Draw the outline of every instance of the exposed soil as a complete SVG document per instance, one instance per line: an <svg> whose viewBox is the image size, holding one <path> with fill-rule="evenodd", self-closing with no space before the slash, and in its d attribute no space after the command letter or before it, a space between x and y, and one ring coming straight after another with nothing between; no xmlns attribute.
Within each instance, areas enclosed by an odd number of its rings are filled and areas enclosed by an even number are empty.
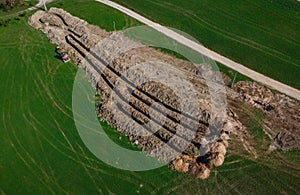
<svg viewBox="0 0 300 195"><path fill-rule="evenodd" d="M297 147L300 123L300 106L299 102L281 94L275 94L265 87L253 82L239 82L232 88L226 87L229 103L226 108L227 117L220 121L220 113L211 111L212 104L210 98L210 93L203 77L192 63L178 59L173 56L161 52L128 39L121 33L110 33L73 16L61 9L51 8L48 12L38 11L29 20L30 25L42 31L49 37L51 42L68 52L74 62L86 71L90 81L102 98L102 102L98 107L98 113L101 119L113 125L116 129L125 133L133 143L138 145L141 149L149 151L149 155L154 156L163 161L167 161L171 151L180 151L181 146L186 150L168 165L178 171L191 174L201 179L207 178L213 168L223 164L228 146L228 140L231 133L240 138L246 150L255 156L257 155L255 150L248 141L249 133L246 126L239 119L240 114L232 102L241 101L261 110L267 114L266 125L271 128L275 127L288 132L288 137L286 133L277 134L274 130L273 135L278 146L284 149L290 149ZM193 85L197 99L198 108L191 106L185 110L180 99L176 94L171 86L184 87L184 80L188 80ZM158 75L165 73L170 81L174 74L177 79L170 86L162 82L149 81L143 82L150 72ZM213 137L213 142L206 142L205 135L213 130L210 124L222 124L217 136ZM131 71L136 65L149 61L162 63L149 63L149 72L140 70ZM169 142L169 151L162 154L154 151ZM207 152L203 157L199 147L207 148ZM228 85L231 81L226 75L222 75ZM163 64L170 64L171 68L167 72ZM215 74L211 69L205 69L208 74ZM195 134L194 138L190 140L190 134ZM221 85L216 80L213 85ZM215 91L215 96L219 95L220 91ZM189 93L181 95L189 97ZM220 102L220 107L226 105ZM148 135L141 135L142 131ZM151 121L150 127L146 125ZM154 133L151 128L156 128ZM177 142L172 142L173 138ZM179 133L183 129L183 133Z"/></svg>

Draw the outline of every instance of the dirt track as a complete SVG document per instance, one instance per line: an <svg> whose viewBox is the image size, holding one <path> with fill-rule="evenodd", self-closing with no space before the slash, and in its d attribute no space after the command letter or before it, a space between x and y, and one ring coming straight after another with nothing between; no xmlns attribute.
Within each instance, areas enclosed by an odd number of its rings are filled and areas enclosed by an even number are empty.
<svg viewBox="0 0 300 195"><path fill-rule="evenodd" d="M191 48L200 53L209 57L214 60L219 62L236 71L260 83L278 91L296 99L300 101L300 92L299 90L277 81L259 73L252 70L217 53L179 34L165 27L146 18L140 15L135 12L109 0L95 0L97 1L119 10L120 11L151 27L169 37L177 41L182 44Z"/></svg>

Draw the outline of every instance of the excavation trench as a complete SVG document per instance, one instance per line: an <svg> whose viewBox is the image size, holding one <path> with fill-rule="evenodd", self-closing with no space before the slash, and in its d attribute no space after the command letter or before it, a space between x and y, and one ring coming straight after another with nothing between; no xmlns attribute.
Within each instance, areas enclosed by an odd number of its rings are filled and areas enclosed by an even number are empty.
<svg viewBox="0 0 300 195"><path fill-rule="evenodd" d="M146 130L150 133L152 133L152 130L144 126L142 126L139 124L144 124L144 121L153 121L162 128L153 134L163 142L166 143L175 135L184 140L193 144L197 149L201 144L201 143L190 140L182 135L176 135L176 130L180 126L190 131L195 134L200 132L203 137L203 128L206 128L207 126L202 125L201 130L196 132L195 129L186 124L178 124L180 121L169 115L167 115L167 119L164 124L159 123L158 119L151 118L146 111L141 109L145 104L148 108L152 103L147 102L142 98L134 93L133 100L137 102L134 104L124 97L123 94L118 91L114 90L114 85L108 78L111 76L105 75L104 71L100 71L96 64L99 65L99 63L95 63L91 58L92 57L98 61L103 67L103 69L108 68L110 72L106 72L106 74L112 73L119 77L122 75L115 71L112 67L103 65L104 62L95 53L91 55L87 56L90 51L90 49L86 47L78 40L72 35L66 37L67 42L79 53L80 53L94 70L98 72L102 79L111 90L122 100L122 104L119 104L118 108L128 117L128 121L132 117L140 126L139 126L140 130L142 128ZM152 107L159 116L165 114L159 109L155 107ZM127 86L129 86L133 88L133 84L127 80L123 78L122 82L126 82ZM169 145L178 152L180 152L180 148L179 150L178 147ZM166 139L164 135L166 132L169 133L169 139ZM134 115L125 110L129 110L133 109L132 113L138 113ZM146 96L150 94L142 94L148 98L154 97L152 96ZM136 104L143 104L143 106L139 106ZM138 92L142 93L142 90L138 90ZM175 109L172 109L171 112L174 112ZM82 49L86 50L83 53ZM170 106L165 106L169 109ZM177 109L176 115L179 111ZM71 37L71 39L68 38Z"/></svg>

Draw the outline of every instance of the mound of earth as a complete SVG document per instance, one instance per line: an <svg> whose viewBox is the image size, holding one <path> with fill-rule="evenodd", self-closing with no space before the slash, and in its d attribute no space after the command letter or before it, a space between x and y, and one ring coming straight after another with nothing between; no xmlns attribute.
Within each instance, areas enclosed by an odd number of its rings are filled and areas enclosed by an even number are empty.
<svg viewBox="0 0 300 195"><path fill-rule="evenodd" d="M234 134L241 137L248 151L256 152L247 141L247 129L239 120L238 113L234 112L230 105L226 107L226 102L222 101L218 102L220 107L225 106L226 117L221 119L220 113L212 111L211 96L225 96L224 92L215 90L212 95L205 80L193 64L145 46L126 37L121 33L109 33L76 17L61 9L52 8L47 12L39 11L29 18L29 24L45 33L49 37L50 41L69 53L74 62L86 71L90 81L102 98L102 102L97 109L100 118L113 125L116 129L125 133L133 143L137 145L143 150L147 150L150 156L154 156L163 161L168 161L175 150L177 153L182 148L186 149L168 164L171 168L181 172L194 175L198 178L203 179L209 177L211 170L215 167L223 164L228 146L229 134ZM233 89L226 87L228 99L246 102L263 110L273 118L283 123L282 127L292 133L294 128L299 128L299 102L282 95L275 94L266 88L254 82L241 82L235 85ZM174 88L185 88L184 79L193 84L194 90L186 94L181 94L184 100L188 100L191 94L195 93L197 107L186 105L188 109L183 108L182 100L174 93ZM173 81L168 85L163 82L144 81L150 73L154 75L163 76ZM205 66L198 67L209 75L219 74ZM146 62L156 62L147 64L148 69L136 68L138 64L142 64ZM217 129L210 124L222 124L216 134L211 134ZM220 81L211 79L211 84L215 86L221 85ZM163 153L158 149L167 144L167 149ZM226 75L222 75L228 85L231 81ZM166 64L170 65L167 72L165 66ZM206 135L213 135L208 140ZM205 155L201 150L206 148ZM288 105L290 109L283 107Z"/></svg>
<svg viewBox="0 0 300 195"><path fill-rule="evenodd" d="M273 92L269 89L254 82L242 82L238 82L233 88L239 95L234 97L248 104L261 110L267 115L265 123L271 130L270 134L274 137L276 143L281 135L288 134L293 137L294 142L289 142L288 147L281 146L280 148L287 148L292 149L298 147L297 141L300 136L300 106L299 101L292 99L285 95Z"/></svg>

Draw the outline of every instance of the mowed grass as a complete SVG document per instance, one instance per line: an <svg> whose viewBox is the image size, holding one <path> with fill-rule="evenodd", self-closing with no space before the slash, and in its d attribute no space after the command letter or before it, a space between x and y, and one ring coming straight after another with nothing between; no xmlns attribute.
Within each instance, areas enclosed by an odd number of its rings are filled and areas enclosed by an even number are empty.
<svg viewBox="0 0 300 195"><path fill-rule="evenodd" d="M299 151L284 153L276 152L256 159L235 153L227 154L224 166L215 169L208 180L197 180L193 177L172 171L165 167L151 171L141 172L122 171L105 164L96 158L90 153L81 140L76 130L72 114L72 87L77 68L73 63L64 64L59 60L55 58L55 45L50 44L48 38L39 31L32 28L27 24L27 17L11 23L6 27L0 27L0 112L1 116L0 131L0 193L17 194L55 193L60 194L107 194L111 193L120 194L136 194L139 190L141 194L157 193L161 194L174 193L272 193L278 192L296 194L299 190ZM61 5L73 14L92 21L94 17L99 19L96 23L107 29L112 28L105 15L110 15L120 23L119 29L136 22L98 3L87 1L73 0L74 4ZM102 125L112 138L120 136L116 131L107 125ZM118 142L123 146L131 147L125 138ZM144 185L141 189L140 184Z"/></svg>
<svg viewBox="0 0 300 195"><path fill-rule="evenodd" d="M296 88L300 89L300 3L294 0L249 0L238 2L231 0L209 1L211 0L192 0L188 1L176 0L113 0L151 19L164 25L179 29L189 34L194 37L204 45L217 52L252 69Z"/></svg>

